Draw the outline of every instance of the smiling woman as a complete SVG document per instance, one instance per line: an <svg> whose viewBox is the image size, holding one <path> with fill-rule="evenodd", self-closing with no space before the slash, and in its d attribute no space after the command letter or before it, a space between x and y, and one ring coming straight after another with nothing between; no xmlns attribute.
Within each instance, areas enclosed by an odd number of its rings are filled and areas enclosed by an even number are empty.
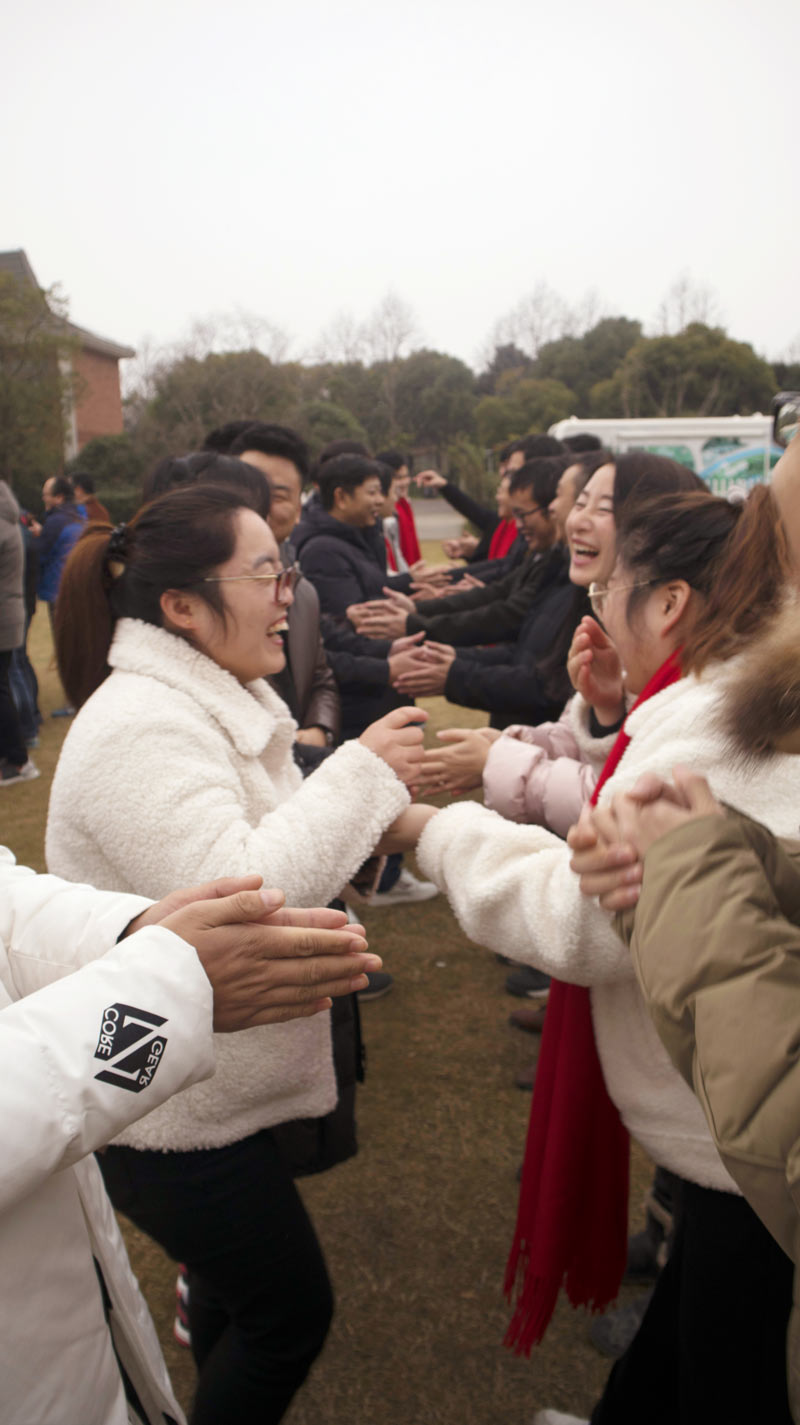
<svg viewBox="0 0 800 1425"><path fill-rule="evenodd" d="M128 527L88 529L64 571L59 604L57 651L64 683L80 710L65 742L53 783L46 838L47 865L67 878L159 897L162 887L206 879L203 866L220 875L259 872L300 907L327 903L338 893L394 823L392 850L402 850L416 838L419 809L410 809L406 783L415 778L421 756L423 712L398 709L333 754L304 783L292 756L295 721L265 678L283 668L285 615L292 598L293 570L283 570L273 533L242 492L211 485L174 490L144 507ZM271 1131L279 1124L327 1115L337 1101L328 1014L319 1017L246 1032L235 1045L217 1041L215 1076L152 1113L106 1150L101 1164L113 1202L190 1270L190 1328L200 1374L194 1422L257 1418L267 1424L280 1419L323 1343L332 1306L323 1256Z"/></svg>

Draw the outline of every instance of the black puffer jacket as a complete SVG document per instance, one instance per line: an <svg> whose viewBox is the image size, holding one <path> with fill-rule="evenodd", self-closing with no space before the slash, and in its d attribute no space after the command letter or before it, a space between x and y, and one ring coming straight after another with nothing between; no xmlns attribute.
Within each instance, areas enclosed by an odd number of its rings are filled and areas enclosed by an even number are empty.
<svg viewBox="0 0 800 1425"><path fill-rule="evenodd" d="M336 519L324 509L318 499L311 498L291 538L304 574L316 588L323 614L343 615L351 604L382 598L385 585L408 592L411 582L409 574L387 576L385 549L382 538L376 537L376 530L356 528Z"/></svg>
<svg viewBox="0 0 800 1425"><path fill-rule="evenodd" d="M558 718L571 692L565 669L550 673L541 665L561 635L566 622L578 622L574 587L568 579L568 561L560 545L540 560L542 567L537 588L515 642L459 653L451 665L444 690L448 699L463 706L483 708L491 713L491 727L502 729L514 723L533 725Z"/></svg>

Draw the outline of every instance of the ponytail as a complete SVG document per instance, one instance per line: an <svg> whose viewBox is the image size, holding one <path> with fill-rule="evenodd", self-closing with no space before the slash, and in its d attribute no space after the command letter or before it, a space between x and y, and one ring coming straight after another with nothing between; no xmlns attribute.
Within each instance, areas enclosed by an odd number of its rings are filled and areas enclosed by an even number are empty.
<svg viewBox="0 0 800 1425"><path fill-rule="evenodd" d="M232 486L196 485L173 490L141 508L130 524L112 529L108 524L92 523L76 543L64 566L55 613L55 645L60 677L70 703L79 708L109 674L108 656L117 620L124 616L162 627L161 595L168 589L190 590L202 597L220 618L225 618L225 607L219 584L203 582L208 574L232 557L236 534L233 520L240 509L253 507L246 492Z"/></svg>

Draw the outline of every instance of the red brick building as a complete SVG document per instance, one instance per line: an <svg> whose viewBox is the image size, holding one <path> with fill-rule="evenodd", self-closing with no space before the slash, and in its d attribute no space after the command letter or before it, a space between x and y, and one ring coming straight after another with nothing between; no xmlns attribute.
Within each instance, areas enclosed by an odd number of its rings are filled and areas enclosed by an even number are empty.
<svg viewBox="0 0 800 1425"><path fill-rule="evenodd" d="M119 365L120 360L136 356L134 349L99 336L70 322L64 324L65 333L77 344L77 352L72 356L73 369L77 378L75 399L68 415L65 443L65 459L72 459L93 437L123 433L123 425ZM19 281L41 290L24 250L0 253L0 272L7 273Z"/></svg>

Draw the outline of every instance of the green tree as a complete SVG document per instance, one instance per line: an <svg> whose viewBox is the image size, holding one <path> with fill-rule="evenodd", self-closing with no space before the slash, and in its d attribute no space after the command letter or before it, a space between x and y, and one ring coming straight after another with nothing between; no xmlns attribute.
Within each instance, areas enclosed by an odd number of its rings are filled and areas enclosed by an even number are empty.
<svg viewBox="0 0 800 1425"><path fill-rule="evenodd" d="M300 393L300 367L293 363L276 363L259 351L252 349L238 352L210 353L201 358L185 356L170 364L163 363L153 379L153 396L138 411L131 433L138 448L150 459L169 453L183 452L198 448L209 430L228 421L245 417L291 423L297 415Z"/></svg>
<svg viewBox="0 0 800 1425"><path fill-rule="evenodd" d="M330 400L320 399L310 402L301 408L297 422L298 428L309 442L315 455L330 441L347 438L367 443L367 434L355 417L344 407Z"/></svg>
<svg viewBox="0 0 800 1425"><path fill-rule="evenodd" d="M642 336L641 323L625 317L604 318L582 336L566 336L543 346L539 351L533 373L539 379L553 379L561 382L575 393L575 408L570 414L585 414L588 410L591 390L597 383L612 378L627 353Z"/></svg>
<svg viewBox="0 0 800 1425"><path fill-rule="evenodd" d="M629 417L749 414L767 410L775 390L775 375L770 365L756 354L751 345L731 339L722 328L713 328L700 323L690 323L680 334L639 340L628 352L612 380L600 383L591 392L591 414Z"/></svg>
<svg viewBox="0 0 800 1425"><path fill-rule="evenodd" d="M143 451L137 446L130 434L123 434L97 437L89 441L65 468L68 474L84 473L92 476L98 497L115 519L128 519L141 503L141 488L147 464Z"/></svg>
<svg viewBox="0 0 800 1425"><path fill-rule="evenodd" d="M398 363L395 375L394 410L396 424L403 437L414 445L433 447L439 458L449 442L459 435L472 433L475 402L473 373L465 363L454 357L432 350L421 349Z"/></svg>
<svg viewBox="0 0 800 1425"><path fill-rule="evenodd" d="M0 476L13 486L22 504L38 507L43 480L62 469L68 413L77 389L71 361L78 344L67 334L65 305L53 291L47 292L17 280L12 274L0 274Z"/></svg>
<svg viewBox="0 0 800 1425"><path fill-rule="evenodd" d="M495 345L491 359L478 377L476 383L476 391L479 396L496 395L498 379L510 371L518 371L525 374L530 374L534 363L512 340L510 342Z"/></svg>

